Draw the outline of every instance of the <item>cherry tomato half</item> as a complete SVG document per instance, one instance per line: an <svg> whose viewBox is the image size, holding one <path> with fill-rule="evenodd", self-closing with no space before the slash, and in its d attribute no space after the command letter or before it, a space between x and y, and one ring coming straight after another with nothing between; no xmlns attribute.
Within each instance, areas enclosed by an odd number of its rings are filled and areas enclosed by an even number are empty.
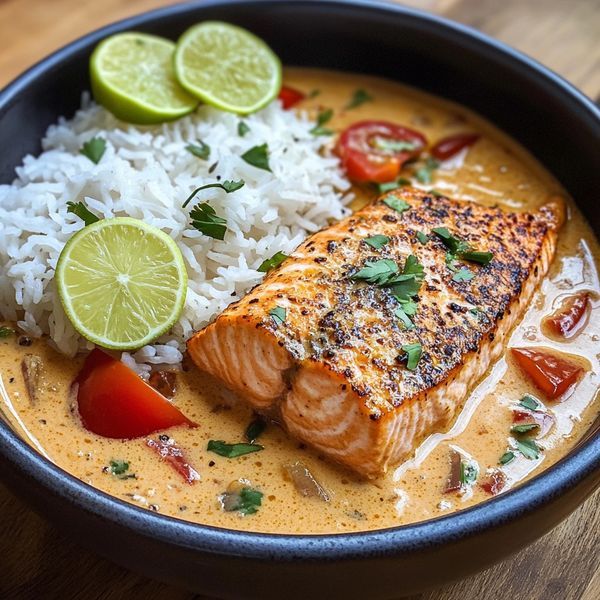
<svg viewBox="0 0 600 600"><path fill-rule="evenodd" d="M564 301L556 312L544 319L543 324L552 334L566 338L572 337L580 328L589 305L589 295L586 291L569 297Z"/></svg>
<svg viewBox="0 0 600 600"><path fill-rule="evenodd" d="M441 139L432 147L431 152L432 156L441 161L447 160L459 153L463 149L472 145L480 138L480 134L466 133L458 134Z"/></svg>
<svg viewBox="0 0 600 600"><path fill-rule="evenodd" d="M512 348L511 352L517 363L522 370L543 393L550 399L555 399L562 395L572 385L577 382L583 370L580 366L566 359L546 351L530 348Z"/></svg>
<svg viewBox="0 0 600 600"><path fill-rule="evenodd" d="M98 349L94 349L88 356L75 381L78 385L77 400L82 423L86 429L99 435L110 438L130 439L143 436L178 425L197 426L173 405L124 364Z"/></svg>
<svg viewBox="0 0 600 600"><path fill-rule="evenodd" d="M399 125L384 121L375 121L368 120L355 123L343 131L338 140L336 147L336 152L340 158L349 178L355 182L364 183L368 182L383 183L391 181L397 178L401 167L407 160L417 157L426 145L426 139L421 133Z"/></svg>
<svg viewBox="0 0 600 600"><path fill-rule="evenodd" d="M278 97L282 104L283 108L287 110L292 107L305 98L305 94L304 93L293 88L287 86L283 86L280 91Z"/></svg>

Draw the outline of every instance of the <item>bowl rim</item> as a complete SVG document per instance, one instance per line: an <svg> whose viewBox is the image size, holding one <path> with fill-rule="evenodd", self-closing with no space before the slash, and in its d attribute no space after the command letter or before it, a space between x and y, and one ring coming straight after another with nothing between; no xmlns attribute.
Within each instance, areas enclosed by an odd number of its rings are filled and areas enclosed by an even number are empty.
<svg viewBox="0 0 600 600"><path fill-rule="evenodd" d="M575 447L555 464L516 488L469 508L425 521L372 531L328 534L278 534L241 531L194 523L147 510L110 495L78 479L38 453L0 419L0 457L37 485L89 515L126 528L140 537L152 538L168 545L219 555L277 562L295 560L327 562L376 556L392 556L440 546L454 540L470 537L526 516L567 492L600 468L600 435L594 435ZM589 98L557 74L526 55L470 27L430 13L380 0L324 0L318 4L341 10L350 7L421 21L429 26L448 30L526 69L529 77L553 86L565 102L569 100L600 124L600 111ZM39 75L60 67L62 62L86 47L113 33L150 24L163 17L227 5L245 4L282 5L286 0L205 0L163 7L114 22L84 35L40 60L0 91L0 111L11 104ZM294 4L308 6L317 4L311 0L293 0Z"/></svg>

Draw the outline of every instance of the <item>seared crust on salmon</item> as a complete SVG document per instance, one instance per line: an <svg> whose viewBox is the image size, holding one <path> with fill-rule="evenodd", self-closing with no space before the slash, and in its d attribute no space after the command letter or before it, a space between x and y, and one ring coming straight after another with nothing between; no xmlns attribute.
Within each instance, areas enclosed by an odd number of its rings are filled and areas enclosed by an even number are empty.
<svg viewBox="0 0 600 600"><path fill-rule="evenodd" d="M472 388L501 353L509 331L520 318L549 267L555 251L557 231L562 220L562 207L555 204L545 206L537 213L514 213L404 188L380 198L348 218L309 237L295 252L240 301L227 308L214 322L188 340L188 352L197 366L223 381L259 411L281 421L294 436L367 477L374 477L386 471L387 467L407 458L426 435L449 426ZM397 317L399 302L391 288L355 278L365 264L388 258L401 266L412 253L423 266L423 281L418 293L414 327ZM491 262L484 266L460 261L474 276L469 280L458 281L446 258L447 248L431 229L443 227L478 250L494 253ZM420 344L423 353L414 370L407 369L405 345ZM364 240L378 234L390 238L379 250ZM408 203L409 209L400 212L384 203L394 199Z"/></svg>

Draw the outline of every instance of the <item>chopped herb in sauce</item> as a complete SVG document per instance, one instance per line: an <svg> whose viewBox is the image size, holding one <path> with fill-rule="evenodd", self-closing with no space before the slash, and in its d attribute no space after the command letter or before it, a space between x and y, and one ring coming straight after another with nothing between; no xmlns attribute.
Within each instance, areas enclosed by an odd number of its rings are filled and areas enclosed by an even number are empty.
<svg viewBox="0 0 600 600"><path fill-rule="evenodd" d="M95 164L99 163L106 150L106 141L102 138L98 137L94 137L82 144L82 148L80 149L80 153L85 156L91 161Z"/></svg>
<svg viewBox="0 0 600 600"><path fill-rule="evenodd" d="M438 168L440 163L436 160L430 157L429 157L423 165L415 172L415 176L420 183L427 184L431 183L433 171Z"/></svg>
<svg viewBox="0 0 600 600"><path fill-rule="evenodd" d="M322 92L318 89L313 89L307 94L307 98L311 99L314 98L320 94Z"/></svg>
<svg viewBox="0 0 600 600"><path fill-rule="evenodd" d="M279 251L270 258L264 260L258 268L258 271L266 273L275 268L279 266L288 256L284 252Z"/></svg>
<svg viewBox="0 0 600 600"><path fill-rule="evenodd" d="M460 475L460 479L461 485L466 486L471 485L476 482L479 474L479 469L477 463L473 461L464 460L461 460Z"/></svg>
<svg viewBox="0 0 600 600"><path fill-rule="evenodd" d="M255 514L262 503L263 493L249 486L243 485L238 485L240 486L227 491L220 496L221 503L224 510L230 512L237 511L244 515L248 515Z"/></svg>
<svg viewBox="0 0 600 600"><path fill-rule="evenodd" d="M130 465L129 462L122 460L119 459L115 460L111 460L109 463L109 469L111 473L119 479L125 479L136 478L136 475L133 473L128 473Z"/></svg>
<svg viewBox="0 0 600 600"><path fill-rule="evenodd" d="M281 325L285 322L286 318L286 309L277 305L276 307L270 310L269 314L275 323L277 325Z"/></svg>
<svg viewBox="0 0 600 600"><path fill-rule="evenodd" d="M377 183L375 184L377 191L381 194L400 188L400 187L410 185L410 180L400 177L392 181L383 183Z"/></svg>
<svg viewBox="0 0 600 600"><path fill-rule="evenodd" d="M531 395L525 395L519 400L519 405L529 410L533 411L537 410L541 407L541 403Z"/></svg>
<svg viewBox="0 0 600 600"><path fill-rule="evenodd" d="M253 445L257 438L258 439L265 429L267 425L266 421L260 417L256 417L248 426L245 431L244 436L249 443Z"/></svg>
<svg viewBox="0 0 600 600"><path fill-rule="evenodd" d="M410 209L410 205L402 199L397 197L393 195L388 195L382 202L397 212L402 213L409 209Z"/></svg>
<svg viewBox="0 0 600 600"><path fill-rule="evenodd" d="M375 235L364 239L363 241L370 246L375 249L380 249L388 243L389 243L390 239L388 236L382 235Z"/></svg>
<svg viewBox="0 0 600 600"><path fill-rule="evenodd" d="M511 451L507 451L500 457L499 462L500 465L506 465L513 461L516 457L515 453Z"/></svg>
<svg viewBox="0 0 600 600"><path fill-rule="evenodd" d="M402 345L402 351L406 354L406 365L407 369L411 370L415 370L421 358L422 354L422 347L420 343L416 343L412 344Z"/></svg>
<svg viewBox="0 0 600 600"><path fill-rule="evenodd" d="M67 202L67 212L74 214L84 221L86 226L90 225L100 220L100 219L87 208L83 202Z"/></svg>
<svg viewBox="0 0 600 600"><path fill-rule="evenodd" d="M534 460L539 458L540 453L540 449L534 440L530 439L524 439L522 440L516 440L516 444L518 449L527 459Z"/></svg>
<svg viewBox="0 0 600 600"><path fill-rule="evenodd" d="M269 163L269 154L268 145L264 143L265 144L254 146L240 156L245 162L257 168L271 172L271 169Z"/></svg>
<svg viewBox="0 0 600 600"><path fill-rule="evenodd" d="M465 267L463 267L453 275L452 280L456 282L468 281L472 279L476 275Z"/></svg>
<svg viewBox="0 0 600 600"><path fill-rule="evenodd" d="M514 433L520 433L518 434L526 433L530 432L535 429L539 429L539 424L535 423L523 423L525 424L520 424L512 426L510 431Z"/></svg>
<svg viewBox="0 0 600 600"><path fill-rule="evenodd" d="M373 97L364 89L357 89L354 93L351 99L345 107L345 109L352 109L357 107L369 101L373 101Z"/></svg>
<svg viewBox="0 0 600 600"><path fill-rule="evenodd" d="M333 109L327 109L317 114L316 126L311 129L310 133L316 136L328 135L332 135L334 133L333 130L323 127L327 122L329 122L333 115Z"/></svg>
<svg viewBox="0 0 600 600"><path fill-rule="evenodd" d="M186 150L195 156L201 159L205 160L209 160L211 150L209 145L200 140L199 139L198 144L191 144L191 143L186 146Z"/></svg>
<svg viewBox="0 0 600 600"><path fill-rule="evenodd" d="M422 245L426 245L430 239L428 235L423 232L419 231L415 234L417 239Z"/></svg>
<svg viewBox="0 0 600 600"><path fill-rule="evenodd" d="M15 330L11 327L1 326L0 329L0 339L2 338L6 338L10 336L15 334Z"/></svg>
<svg viewBox="0 0 600 600"><path fill-rule="evenodd" d="M222 182L217 182L203 185L195 189L188 197L184 202L182 206L184 208L188 205L191 200L195 197L197 193L205 189L215 188L219 188L223 190L227 193L231 193L237 191L245 185L245 181L241 179L237 181L230 180L226 180Z"/></svg>
<svg viewBox="0 0 600 600"><path fill-rule="evenodd" d="M191 222L192 227L209 237L223 241L227 229L226 224L226 219L217 216L215 210L206 202L197 204L190 212Z"/></svg>
<svg viewBox="0 0 600 600"><path fill-rule="evenodd" d="M249 126L243 121L239 121L237 129L238 134L240 137L244 137L250 130Z"/></svg>
<svg viewBox="0 0 600 600"><path fill-rule="evenodd" d="M210 440L207 446L207 450L227 458L236 458L251 453L258 452L265 448L261 445L250 443L238 443L230 444L220 440Z"/></svg>

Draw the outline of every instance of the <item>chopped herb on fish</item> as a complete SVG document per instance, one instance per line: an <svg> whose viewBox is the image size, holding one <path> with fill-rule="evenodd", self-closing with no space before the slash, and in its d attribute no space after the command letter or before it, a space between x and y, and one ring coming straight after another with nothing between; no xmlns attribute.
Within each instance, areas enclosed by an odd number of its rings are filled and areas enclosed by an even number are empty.
<svg viewBox="0 0 600 600"><path fill-rule="evenodd" d="M419 231L415 234L417 239L423 246L427 244L429 240L429 236L423 232Z"/></svg>
<svg viewBox="0 0 600 600"><path fill-rule="evenodd" d="M188 205L191 200L195 197L197 193L205 189L215 188L219 188L223 190L227 193L231 193L237 191L245 185L245 181L241 179L237 181L230 180L226 180L222 182L217 182L203 185L195 189L188 197L184 202L182 206L184 208Z"/></svg>
<svg viewBox="0 0 600 600"><path fill-rule="evenodd" d="M452 280L456 282L468 281L472 279L476 275L465 267L463 267L453 275Z"/></svg>
<svg viewBox="0 0 600 600"><path fill-rule="evenodd" d="M390 239L388 236L382 235L375 235L364 239L363 241L370 246L375 249L380 249L388 243L389 243Z"/></svg>
<svg viewBox="0 0 600 600"><path fill-rule="evenodd" d="M405 354L406 358L406 365L407 369L411 370L415 370L421 358L422 354L422 345L419 343L412 344L402 345L402 350Z"/></svg>
<svg viewBox="0 0 600 600"><path fill-rule="evenodd" d="M214 239L223 240L227 229L226 225L227 221L224 218L217 216L215 210L206 202L197 204L190 212L191 222L191 226L205 235Z"/></svg>
<svg viewBox="0 0 600 600"><path fill-rule="evenodd" d="M266 273L280 265L288 256L284 252L279 251L269 258L264 260L258 268L258 271Z"/></svg>
<svg viewBox="0 0 600 600"><path fill-rule="evenodd" d="M91 161L95 164L99 163L106 150L106 142L103 138L99 137L94 137L82 144L82 148L80 149L80 153L85 156Z"/></svg>
<svg viewBox="0 0 600 600"><path fill-rule="evenodd" d="M460 253L460 258L467 261L478 263L483 265L487 265L491 261L493 257L493 253L489 252L473 251L469 250L469 251Z"/></svg>
<svg viewBox="0 0 600 600"><path fill-rule="evenodd" d="M286 318L286 309L277 305L276 307L270 310L269 314L275 323L277 325L281 325L285 322Z"/></svg>
<svg viewBox="0 0 600 600"><path fill-rule="evenodd" d="M251 148L243 154L241 156L242 160L251 165L257 168L271 172L269 161L269 153L268 146L265 142L264 144L255 146Z"/></svg>
<svg viewBox="0 0 600 600"><path fill-rule="evenodd" d="M357 107L369 101L373 101L373 97L364 89L357 89L354 93L351 99L345 107L345 109L352 109Z"/></svg>
<svg viewBox="0 0 600 600"><path fill-rule="evenodd" d="M230 444L220 440L210 440L207 446L207 450L215 453L222 457L231 458L236 458L251 453L257 452L262 450L265 448L259 444L247 443L238 443Z"/></svg>
<svg viewBox="0 0 600 600"><path fill-rule="evenodd" d="M67 212L74 214L84 221L86 226L90 225L100 220L100 219L85 206L83 202L67 202Z"/></svg>
<svg viewBox="0 0 600 600"><path fill-rule="evenodd" d="M402 213L409 209L410 209L410 205L402 199L397 197L393 195L388 195L382 202L397 212Z"/></svg>
<svg viewBox="0 0 600 600"><path fill-rule="evenodd" d="M209 160L211 150L209 145L198 139L198 144L193 144L191 143L186 146L186 150L195 156L201 159L205 160Z"/></svg>
<svg viewBox="0 0 600 600"><path fill-rule="evenodd" d="M366 261L365 266L350 278L354 280L364 280L370 283L378 285L384 285L391 277L399 272L399 268L396 262L390 259L383 259L375 261Z"/></svg>

